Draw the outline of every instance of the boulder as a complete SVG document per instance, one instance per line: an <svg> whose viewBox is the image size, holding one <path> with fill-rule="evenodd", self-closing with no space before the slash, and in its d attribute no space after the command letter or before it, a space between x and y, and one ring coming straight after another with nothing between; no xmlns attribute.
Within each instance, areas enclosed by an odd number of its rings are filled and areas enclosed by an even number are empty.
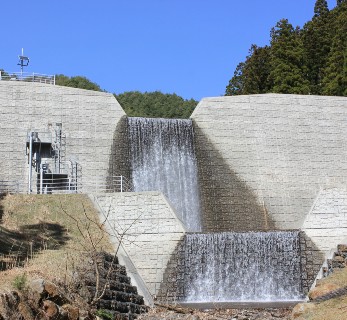
<svg viewBox="0 0 347 320"><path fill-rule="evenodd" d="M68 318L70 320L78 320L79 318L79 310L78 308L73 306L69 304L65 304L60 308L67 312Z"/></svg>
<svg viewBox="0 0 347 320"><path fill-rule="evenodd" d="M19 312L22 316L23 320L35 320L34 314L29 306L26 302L20 302L18 305L18 310Z"/></svg>
<svg viewBox="0 0 347 320"><path fill-rule="evenodd" d="M305 313L314 309L315 307L316 306L312 303L299 303L293 308L291 316L291 319L295 319L299 317Z"/></svg>
<svg viewBox="0 0 347 320"><path fill-rule="evenodd" d="M43 303L43 307L45 314L47 318L48 319L52 320L58 318L59 313L59 309L57 305L53 302L49 300L45 300Z"/></svg>

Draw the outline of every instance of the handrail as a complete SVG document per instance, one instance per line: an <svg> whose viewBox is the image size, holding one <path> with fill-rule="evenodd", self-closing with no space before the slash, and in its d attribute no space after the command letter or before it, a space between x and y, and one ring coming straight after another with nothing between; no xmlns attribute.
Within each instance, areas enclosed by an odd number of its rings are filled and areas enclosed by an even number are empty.
<svg viewBox="0 0 347 320"><path fill-rule="evenodd" d="M55 85L55 75L49 75L37 73L17 72L12 72L0 71L0 82L1 80L8 81L14 81L33 82L42 83Z"/></svg>
<svg viewBox="0 0 347 320"><path fill-rule="evenodd" d="M124 192L132 192L133 190L131 183L125 176L94 176L85 181L80 177L60 177L54 174L42 174L42 179L38 174L37 179L33 180L31 193L35 194L70 193L101 193ZM0 180L0 193L28 193L27 182L16 180Z"/></svg>

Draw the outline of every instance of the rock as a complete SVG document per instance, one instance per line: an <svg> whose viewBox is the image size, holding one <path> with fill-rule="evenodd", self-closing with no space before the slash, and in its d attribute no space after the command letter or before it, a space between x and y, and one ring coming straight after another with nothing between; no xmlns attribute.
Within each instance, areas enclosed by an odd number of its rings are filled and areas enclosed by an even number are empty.
<svg viewBox="0 0 347 320"><path fill-rule="evenodd" d="M311 303L299 303L293 308L291 316L291 319L295 319L299 317L305 313L309 311L314 309L315 307L315 305Z"/></svg>
<svg viewBox="0 0 347 320"><path fill-rule="evenodd" d="M341 252L347 252L347 245L345 244L339 244L337 247L338 251Z"/></svg>
<svg viewBox="0 0 347 320"><path fill-rule="evenodd" d="M79 310L78 308L73 306L69 304L64 304L62 307L62 309L66 311L68 315L68 319L71 320L78 320L79 318Z"/></svg>
<svg viewBox="0 0 347 320"><path fill-rule="evenodd" d="M326 284L321 283L320 285L314 288L310 291L308 297L309 295L310 300L314 300L327 294L331 292L340 288L338 285L330 283L324 283Z"/></svg>
<svg viewBox="0 0 347 320"><path fill-rule="evenodd" d="M35 320L34 314L29 306L26 302L20 302L18 305L18 310L21 315L22 315L23 319L24 320Z"/></svg>
<svg viewBox="0 0 347 320"><path fill-rule="evenodd" d="M43 308L45 312L46 317L51 320L52 318L52 320L57 318L59 314L59 309L57 305L53 302L49 300L45 300L43 304Z"/></svg>
<svg viewBox="0 0 347 320"><path fill-rule="evenodd" d="M49 297L59 296L60 294L60 292L57 286L53 283L49 281L45 281L44 284L44 288L45 292L49 295Z"/></svg>
<svg viewBox="0 0 347 320"><path fill-rule="evenodd" d="M45 281L42 279L36 279L32 281L31 282L30 287L32 291L34 291L40 294L42 294L43 293L45 289L44 287Z"/></svg>

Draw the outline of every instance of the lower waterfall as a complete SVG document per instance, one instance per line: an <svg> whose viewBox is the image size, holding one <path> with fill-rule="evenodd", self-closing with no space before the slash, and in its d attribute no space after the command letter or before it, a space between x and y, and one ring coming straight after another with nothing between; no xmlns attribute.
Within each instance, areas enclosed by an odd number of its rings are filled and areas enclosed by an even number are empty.
<svg viewBox="0 0 347 320"><path fill-rule="evenodd" d="M277 232L258 232L236 233L231 232L204 234L187 234L183 240L181 258L183 266L179 273L178 278L182 280L181 284L184 294L179 298L183 302L213 302L236 301L248 302L255 301L279 301L298 300L302 299L300 248L299 233L295 231L281 231Z"/></svg>

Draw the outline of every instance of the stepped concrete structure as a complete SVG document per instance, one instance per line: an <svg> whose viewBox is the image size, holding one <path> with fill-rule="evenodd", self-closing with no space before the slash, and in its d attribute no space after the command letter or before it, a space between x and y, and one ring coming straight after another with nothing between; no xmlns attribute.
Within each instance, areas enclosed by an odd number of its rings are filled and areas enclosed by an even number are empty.
<svg viewBox="0 0 347 320"><path fill-rule="evenodd" d="M347 122L347 97L334 97L267 94L260 95L206 98L199 103L192 116L195 132L195 150L197 156L203 227L203 232L228 231L251 231L301 229L309 239L303 244L306 251L327 252L339 243L347 241ZM100 211L100 219L108 218L108 231L112 233L116 249L120 242L120 260L130 268L130 274L148 303L159 293L168 263L186 231L169 202L160 192L142 192L102 193L94 185L107 185L109 175L123 175L130 178L131 172L128 162L126 115L112 94L34 83L0 81L0 192L28 192L29 174L28 153L34 154L32 166L40 162L38 148L49 146L41 155L50 166L57 165L57 158L72 163L77 163L79 168L78 183L72 191L88 193ZM31 174L33 193L42 192L36 186L43 169L35 167ZM313 253L311 261L316 265L322 263ZM62 168L67 171L77 167Z"/></svg>
<svg viewBox="0 0 347 320"><path fill-rule="evenodd" d="M347 97L308 96L298 95L266 94L259 95L207 98L202 100L191 116L195 123L196 147L199 166L199 174L205 229L213 231L222 230L304 229L320 250L325 251L347 240L347 199L346 195L347 189Z"/></svg>

